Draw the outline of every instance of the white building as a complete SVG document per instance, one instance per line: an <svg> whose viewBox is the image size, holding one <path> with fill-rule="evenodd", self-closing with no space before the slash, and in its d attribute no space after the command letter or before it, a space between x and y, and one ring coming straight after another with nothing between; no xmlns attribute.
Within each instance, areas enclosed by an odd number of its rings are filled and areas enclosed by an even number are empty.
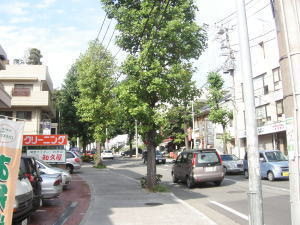
<svg viewBox="0 0 300 225"><path fill-rule="evenodd" d="M56 124L51 123L55 117L55 110L52 99L53 87L52 82L47 67L43 65L7 65L5 70L0 70L0 82L2 83L5 90L11 97L11 108L4 108L0 106L0 114L13 118L17 119L25 120L24 134L45 134L56 133Z"/></svg>
<svg viewBox="0 0 300 225"><path fill-rule="evenodd" d="M11 105L11 97L4 89L4 87L2 83L0 81L0 107L3 108L9 108ZM6 67L7 62L8 64L7 56L5 52L1 46L0 44L0 70L4 70Z"/></svg>

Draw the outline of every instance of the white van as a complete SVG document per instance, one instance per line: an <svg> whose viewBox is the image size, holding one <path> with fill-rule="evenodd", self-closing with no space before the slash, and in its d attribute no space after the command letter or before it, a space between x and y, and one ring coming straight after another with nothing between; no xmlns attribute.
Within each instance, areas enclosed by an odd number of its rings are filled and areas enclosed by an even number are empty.
<svg viewBox="0 0 300 225"><path fill-rule="evenodd" d="M16 190L14 206L13 215L13 224L27 224L28 218L30 215L32 211L33 205L32 207L33 195L33 191L32 186L30 182L27 177L23 176L22 172L20 170L19 175L19 176L16 183Z"/></svg>

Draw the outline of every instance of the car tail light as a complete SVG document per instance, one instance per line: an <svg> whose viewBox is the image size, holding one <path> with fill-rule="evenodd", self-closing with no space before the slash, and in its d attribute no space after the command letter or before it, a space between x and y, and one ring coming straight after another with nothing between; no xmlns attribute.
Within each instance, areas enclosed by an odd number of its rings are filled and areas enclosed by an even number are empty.
<svg viewBox="0 0 300 225"><path fill-rule="evenodd" d="M33 182L34 180L34 176L30 175L32 174L26 173L23 175L28 178L30 182Z"/></svg>
<svg viewBox="0 0 300 225"><path fill-rule="evenodd" d="M218 153L217 151L216 153L219 159L221 166L222 164L222 159Z"/></svg>
<svg viewBox="0 0 300 225"><path fill-rule="evenodd" d="M80 160L77 156L75 159L76 164L77 163L81 162L80 161Z"/></svg>
<svg viewBox="0 0 300 225"><path fill-rule="evenodd" d="M61 178L59 179L54 182L54 186L57 186L61 184L62 183L62 179Z"/></svg>
<svg viewBox="0 0 300 225"><path fill-rule="evenodd" d="M196 162L197 154L194 154L193 157L192 162L192 166L195 167L196 166Z"/></svg>

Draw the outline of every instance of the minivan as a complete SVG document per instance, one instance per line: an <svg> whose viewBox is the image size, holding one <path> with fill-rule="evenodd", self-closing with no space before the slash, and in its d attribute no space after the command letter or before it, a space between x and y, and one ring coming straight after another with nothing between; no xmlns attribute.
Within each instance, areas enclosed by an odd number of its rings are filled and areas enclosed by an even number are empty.
<svg viewBox="0 0 300 225"><path fill-rule="evenodd" d="M288 178L289 176L289 171L288 160L286 156L281 152L278 150L263 150L259 152L260 168L260 172L261 178L266 178L270 181L274 181L276 179L281 179ZM246 152L243 162L244 176L247 180L248 176L248 162L247 153Z"/></svg>
<svg viewBox="0 0 300 225"><path fill-rule="evenodd" d="M215 149L202 149L200 150L190 150L181 152L179 156L176 159L171 171L172 178L174 183L176 183L180 180L186 182L188 188L192 188L195 184L199 183L208 182L214 182L217 186L221 184L223 180L225 175L221 157Z"/></svg>

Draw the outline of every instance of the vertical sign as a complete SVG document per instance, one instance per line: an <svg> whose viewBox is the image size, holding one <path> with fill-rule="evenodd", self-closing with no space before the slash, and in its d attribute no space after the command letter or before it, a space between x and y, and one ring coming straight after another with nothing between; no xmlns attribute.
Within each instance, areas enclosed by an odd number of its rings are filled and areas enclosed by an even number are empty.
<svg viewBox="0 0 300 225"><path fill-rule="evenodd" d="M295 141L294 126L294 122L293 117L288 117L290 118L286 118L286 129L287 147L289 160L295 160Z"/></svg>
<svg viewBox="0 0 300 225"><path fill-rule="evenodd" d="M16 181L17 181L20 162L22 147L22 134L23 130L24 122L15 122L10 120L4 119L0 119L0 209L1 207L0 216L0 225L10 225L12 221L13 206L15 198L16 185Z"/></svg>

